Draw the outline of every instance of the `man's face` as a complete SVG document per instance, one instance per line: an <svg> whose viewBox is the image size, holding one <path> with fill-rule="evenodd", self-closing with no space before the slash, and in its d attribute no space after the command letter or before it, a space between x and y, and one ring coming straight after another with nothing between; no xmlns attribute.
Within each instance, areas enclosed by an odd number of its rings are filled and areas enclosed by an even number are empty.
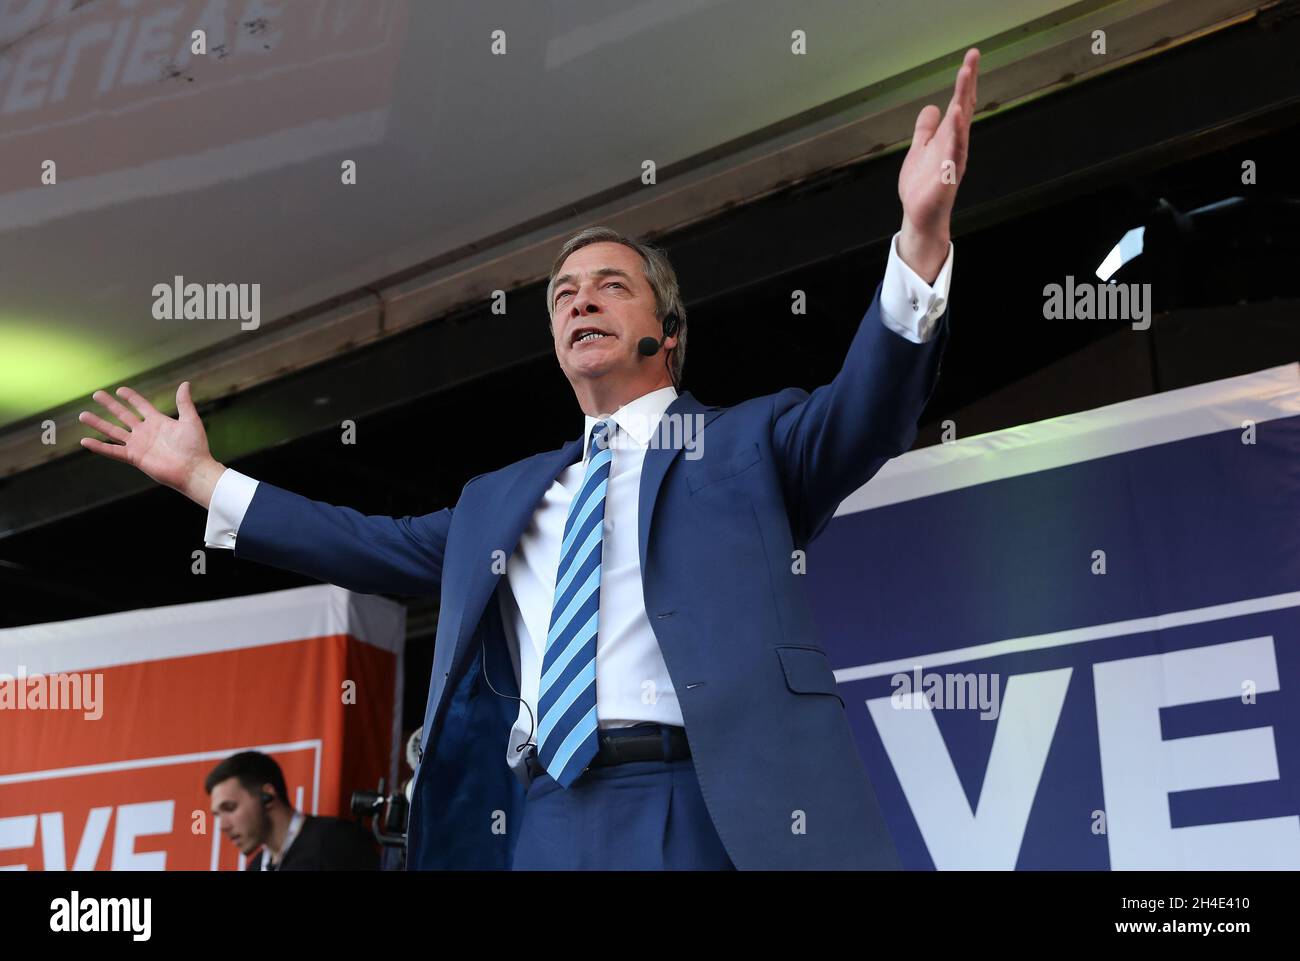
<svg viewBox="0 0 1300 961"><path fill-rule="evenodd" d="M211 795L212 806L210 811L220 824L220 829L246 856L265 842L269 831L269 818L257 795L248 791L236 778L231 777L214 786Z"/></svg>
<svg viewBox="0 0 1300 961"><path fill-rule="evenodd" d="M655 300L638 253L620 243L602 242L582 247L567 258L558 273L554 291L552 331L557 359L570 382L603 377L630 381L656 377L665 370L662 358L655 361L638 354L638 342L646 336L662 337L662 328L655 315ZM665 350L675 346L676 338L667 339ZM603 335L581 339L591 333Z"/></svg>

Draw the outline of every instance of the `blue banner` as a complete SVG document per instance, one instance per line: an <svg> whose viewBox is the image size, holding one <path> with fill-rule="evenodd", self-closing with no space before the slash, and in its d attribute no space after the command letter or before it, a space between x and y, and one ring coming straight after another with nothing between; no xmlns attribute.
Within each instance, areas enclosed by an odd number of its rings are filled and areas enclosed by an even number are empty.
<svg viewBox="0 0 1300 961"><path fill-rule="evenodd" d="M917 869L1300 869L1300 365L1289 366L908 453L850 499L807 555L807 589L860 749L905 867Z"/></svg>

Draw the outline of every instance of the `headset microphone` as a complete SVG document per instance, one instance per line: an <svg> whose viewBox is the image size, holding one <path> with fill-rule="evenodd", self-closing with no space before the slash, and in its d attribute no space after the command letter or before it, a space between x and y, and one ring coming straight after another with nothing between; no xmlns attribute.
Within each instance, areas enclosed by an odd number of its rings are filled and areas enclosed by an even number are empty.
<svg viewBox="0 0 1300 961"><path fill-rule="evenodd" d="M659 352L667 338L676 335L679 322L676 312L670 312L665 317L663 323L663 336L660 340L648 336L638 340L638 351L642 356L651 357Z"/></svg>

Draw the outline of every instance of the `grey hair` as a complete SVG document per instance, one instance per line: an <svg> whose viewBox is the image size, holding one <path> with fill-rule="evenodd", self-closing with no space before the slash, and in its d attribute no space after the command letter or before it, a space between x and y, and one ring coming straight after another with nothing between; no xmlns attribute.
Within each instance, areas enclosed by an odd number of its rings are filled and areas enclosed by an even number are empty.
<svg viewBox="0 0 1300 961"><path fill-rule="evenodd" d="M686 324L686 309L682 301L675 271L663 250L628 237L609 227L593 226L585 229L565 241L553 263L546 291L548 318L553 333L554 290L557 277L564 263L575 251L592 244L606 242L618 243L630 248L640 255L645 276L655 296L655 314L661 325L668 313L676 313L678 320L677 345L669 351L670 368L674 385L680 389L685 360L687 335Z"/></svg>

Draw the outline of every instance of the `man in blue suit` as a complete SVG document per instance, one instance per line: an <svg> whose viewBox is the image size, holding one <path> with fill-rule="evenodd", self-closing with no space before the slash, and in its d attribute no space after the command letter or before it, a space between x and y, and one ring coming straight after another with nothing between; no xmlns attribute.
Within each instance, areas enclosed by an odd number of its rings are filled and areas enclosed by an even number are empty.
<svg viewBox="0 0 1300 961"><path fill-rule="evenodd" d="M441 608L409 829L408 864L415 868L775 869L896 867L896 855L853 741L842 701L798 579L799 553L823 530L841 501L912 444L948 335L946 303L951 268L950 215L966 158L978 60L974 49L965 57L946 116L930 105L921 112L899 182L904 224L892 241L887 270L835 379L811 393L791 388L723 410L678 392L686 344L686 316L672 269L663 253L603 227L581 232L561 248L546 291L557 358L586 416L584 433L562 447L470 479L453 507L420 517L377 517L311 500L227 469L212 459L186 383L177 390L178 419L167 418L130 388L94 396L122 421L120 426L83 411L82 420L117 443L83 439L88 448L135 466L208 508L207 544L364 593L441 594Z"/></svg>

